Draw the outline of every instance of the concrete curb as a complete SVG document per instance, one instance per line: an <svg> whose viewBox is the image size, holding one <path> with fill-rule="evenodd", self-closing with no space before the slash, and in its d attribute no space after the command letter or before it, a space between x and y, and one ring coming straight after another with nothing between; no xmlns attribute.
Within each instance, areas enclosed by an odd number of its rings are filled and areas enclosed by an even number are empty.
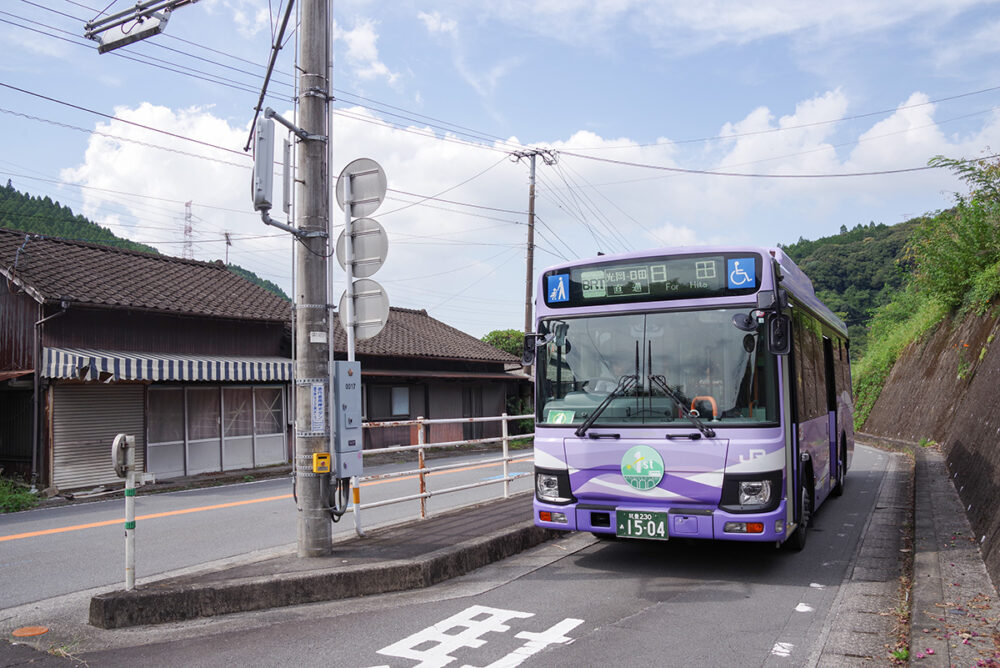
<svg viewBox="0 0 1000 668"><path fill-rule="evenodd" d="M91 599L89 621L94 626L106 629L189 620L194 618L364 596L427 587L458 576L536 546L560 534L536 527L529 521L423 555L411 560L399 560L349 567L323 567L308 571L224 580L209 584L188 584L156 583L127 592L121 590L98 595Z"/></svg>

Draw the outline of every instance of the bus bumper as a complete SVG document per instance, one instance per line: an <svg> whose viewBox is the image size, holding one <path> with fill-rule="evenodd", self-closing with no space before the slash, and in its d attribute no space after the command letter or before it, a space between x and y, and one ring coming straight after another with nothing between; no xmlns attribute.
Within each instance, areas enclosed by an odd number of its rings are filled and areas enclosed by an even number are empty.
<svg viewBox="0 0 1000 668"><path fill-rule="evenodd" d="M563 505L542 503L536 498L533 504L533 517L535 525L549 529L571 531L588 531L596 534L619 535L616 526L617 511L630 511L665 514L666 525L662 538L692 538L760 542L783 542L787 536L787 528L785 524L786 503L783 499L775 510L762 513L731 513L715 507L669 506L645 506L638 504L611 506L579 503Z"/></svg>

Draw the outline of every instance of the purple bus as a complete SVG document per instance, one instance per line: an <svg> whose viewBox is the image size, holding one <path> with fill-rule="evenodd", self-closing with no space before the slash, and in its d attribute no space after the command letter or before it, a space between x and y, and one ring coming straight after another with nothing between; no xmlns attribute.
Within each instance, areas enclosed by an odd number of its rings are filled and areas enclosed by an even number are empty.
<svg viewBox="0 0 1000 668"><path fill-rule="evenodd" d="M601 538L623 537L645 539L692 538L772 542L801 550L813 512L830 496L840 496L853 455L854 434L848 334L845 324L816 298L811 281L780 248L670 248L577 261L549 268L539 277L536 332L525 336L525 363L535 362L536 418L534 523L549 529L589 531Z"/></svg>

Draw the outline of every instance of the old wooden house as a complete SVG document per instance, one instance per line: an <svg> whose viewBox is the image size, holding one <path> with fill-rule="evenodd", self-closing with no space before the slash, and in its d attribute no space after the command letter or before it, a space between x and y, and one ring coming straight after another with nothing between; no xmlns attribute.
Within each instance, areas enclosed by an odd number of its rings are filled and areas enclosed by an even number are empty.
<svg viewBox="0 0 1000 668"><path fill-rule="evenodd" d="M116 481L107 452L115 433L136 434L139 466L159 479L270 465L290 461L291 423L290 303L228 271L223 265L129 251L0 229L0 446L0 464L6 472L35 477L39 484L69 489ZM417 310L392 308L386 328L377 337L357 344L357 357L362 365L364 411L367 421L395 421L418 417L472 417L501 414L510 398L530 395L530 381L516 370L518 360ZM497 435L499 424L432 425L427 431L428 440L438 442ZM366 447L412 442L413 428L367 430ZM347 346L339 327L335 339L338 358Z"/></svg>
<svg viewBox="0 0 1000 668"><path fill-rule="evenodd" d="M205 263L0 230L0 371L8 379L0 391L0 458L6 467L33 476L41 483L70 488L116 481L108 456L110 439L120 431L137 435L139 465L161 478L279 463L287 460L287 387L292 375L287 327L291 308L284 299L228 271L221 263Z"/></svg>

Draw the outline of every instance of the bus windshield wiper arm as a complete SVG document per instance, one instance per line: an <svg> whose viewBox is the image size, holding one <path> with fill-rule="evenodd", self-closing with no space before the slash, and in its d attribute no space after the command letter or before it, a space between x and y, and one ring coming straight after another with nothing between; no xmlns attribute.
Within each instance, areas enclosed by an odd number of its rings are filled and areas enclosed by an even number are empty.
<svg viewBox="0 0 1000 668"><path fill-rule="evenodd" d="M594 410L575 432L576 436L582 438L615 397L625 396L625 395L635 389L638 383L638 375L627 375L621 377L617 385Z"/></svg>
<svg viewBox="0 0 1000 668"><path fill-rule="evenodd" d="M697 417L688 410L685 404L676 391L670 388L663 376L650 374L648 378L651 384L654 384L679 406L682 410L683 415L707 438L715 438L715 431L706 425Z"/></svg>

